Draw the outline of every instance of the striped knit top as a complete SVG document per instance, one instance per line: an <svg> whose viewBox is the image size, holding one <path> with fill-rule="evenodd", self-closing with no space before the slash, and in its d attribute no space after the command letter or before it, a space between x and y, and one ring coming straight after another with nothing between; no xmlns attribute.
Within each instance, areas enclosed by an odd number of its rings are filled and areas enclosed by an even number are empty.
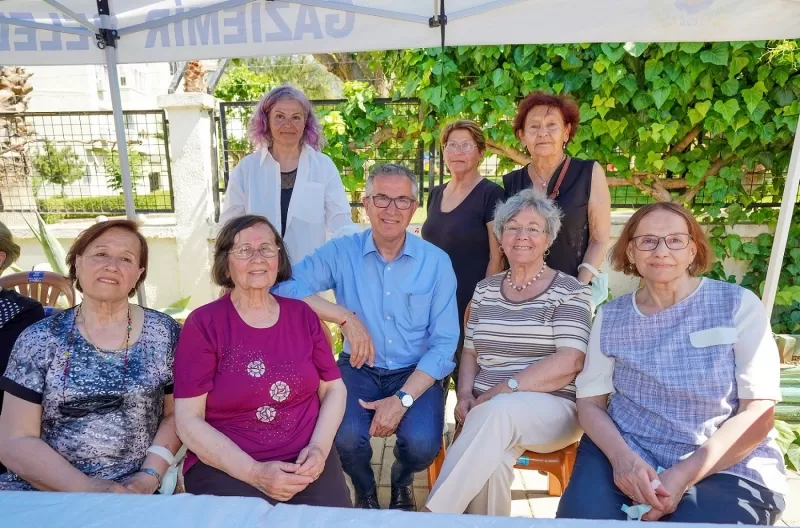
<svg viewBox="0 0 800 528"><path fill-rule="evenodd" d="M570 347L586 353L591 325L591 288L563 272L558 272L546 290L533 298L523 301L511 301L503 293L501 287L506 274L502 273L487 278L477 284L470 306L470 314L465 331L464 347L476 350L479 370L474 383L474 392L482 393L498 383L505 382L535 362L554 354L559 347ZM568 385L552 394L574 401L576 391L573 379Z"/></svg>

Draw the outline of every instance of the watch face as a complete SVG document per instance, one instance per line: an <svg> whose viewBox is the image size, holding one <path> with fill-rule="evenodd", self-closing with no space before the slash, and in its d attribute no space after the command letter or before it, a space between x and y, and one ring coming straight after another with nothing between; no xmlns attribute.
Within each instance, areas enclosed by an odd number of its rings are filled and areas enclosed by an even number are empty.
<svg viewBox="0 0 800 528"><path fill-rule="evenodd" d="M515 379L511 378L513 379L509 379L508 383L509 389L510 387L513 391L514 390L518 388L518 383Z"/></svg>
<svg viewBox="0 0 800 528"><path fill-rule="evenodd" d="M402 397L401 402L402 403L404 407L410 407L413 403L413 397L407 394Z"/></svg>

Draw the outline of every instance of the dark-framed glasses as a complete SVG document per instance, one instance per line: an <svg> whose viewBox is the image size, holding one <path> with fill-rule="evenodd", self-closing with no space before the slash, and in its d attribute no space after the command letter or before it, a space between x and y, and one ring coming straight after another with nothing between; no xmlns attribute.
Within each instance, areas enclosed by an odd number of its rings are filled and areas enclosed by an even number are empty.
<svg viewBox="0 0 800 528"><path fill-rule="evenodd" d="M448 141L445 145L445 150L449 152L457 152L470 153L474 151L477 146L474 142L467 142L459 143L455 141Z"/></svg>
<svg viewBox="0 0 800 528"><path fill-rule="evenodd" d="M59 410L63 416L74 418L82 418L92 413L104 415L119 409L122 405L124 400L123 396L112 396L99 396L84 398L62 403L59 406Z"/></svg>
<svg viewBox="0 0 800 528"><path fill-rule="evenodd" d="M263 244L257 248L250 245L244 245L229 251L236 259L243 260L249 260L255 255L256 251L264 258L274 258L279 254L280 248L276 246L268 244Z"/></svg>
<svg viewBox="0 0 800 528"><path fill-rule="evenodd" d="M379 208L388 208L393 202L398 210L408 210L416 201L415 199L405 196L403 196L392 198L382 194L379 194L371 197L374 205Z"/></svg>
<svg viewBox="0 0 800 528"><path fill-rule="evenodd" d="M641 235L632 238L637 249L643 251L655 251L659 245L662 239L669 250L678 250L685 249L688 245L691 239L690 235L686 233L676 233L667 235L663 237L652 235Z"/></svg>

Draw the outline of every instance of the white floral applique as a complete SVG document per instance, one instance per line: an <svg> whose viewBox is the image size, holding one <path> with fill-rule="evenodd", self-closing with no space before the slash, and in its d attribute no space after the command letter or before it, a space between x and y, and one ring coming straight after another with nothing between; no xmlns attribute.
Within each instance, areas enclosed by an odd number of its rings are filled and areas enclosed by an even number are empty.
<svg viewBox="0 0 800 528"><path fill-rule="evenodd" d="M270 396L277 402L283 402L290 396L291 390L288 384L282 381L277 381L273 383L270 389Z"/></svg>
<svg viewBox="0 0 800 528"><path fill-rule="evenodd" d="M256 414L257 419L262 422L268 423L274 420L276 415L276 411L273 407L269 406L262 406L257 409Z"/></svg>
<svg viewBox="0 0 800 528"><path fill-rule="evenodd" d="M258 378L262 376L265 372L266 368L262 360L254 360L247 365L247 371L250 376Z"/></svg>

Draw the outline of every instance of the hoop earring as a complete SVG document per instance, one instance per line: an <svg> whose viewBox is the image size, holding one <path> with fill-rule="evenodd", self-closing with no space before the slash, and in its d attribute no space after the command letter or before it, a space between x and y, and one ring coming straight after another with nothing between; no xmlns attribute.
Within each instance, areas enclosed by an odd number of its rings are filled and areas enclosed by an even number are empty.
<svg viewBox="0 0 800 528"><path fill-rule="evenodd" d="M550 255L550 251L549 248L544 251L543 257L546 258Z"/></svg>

